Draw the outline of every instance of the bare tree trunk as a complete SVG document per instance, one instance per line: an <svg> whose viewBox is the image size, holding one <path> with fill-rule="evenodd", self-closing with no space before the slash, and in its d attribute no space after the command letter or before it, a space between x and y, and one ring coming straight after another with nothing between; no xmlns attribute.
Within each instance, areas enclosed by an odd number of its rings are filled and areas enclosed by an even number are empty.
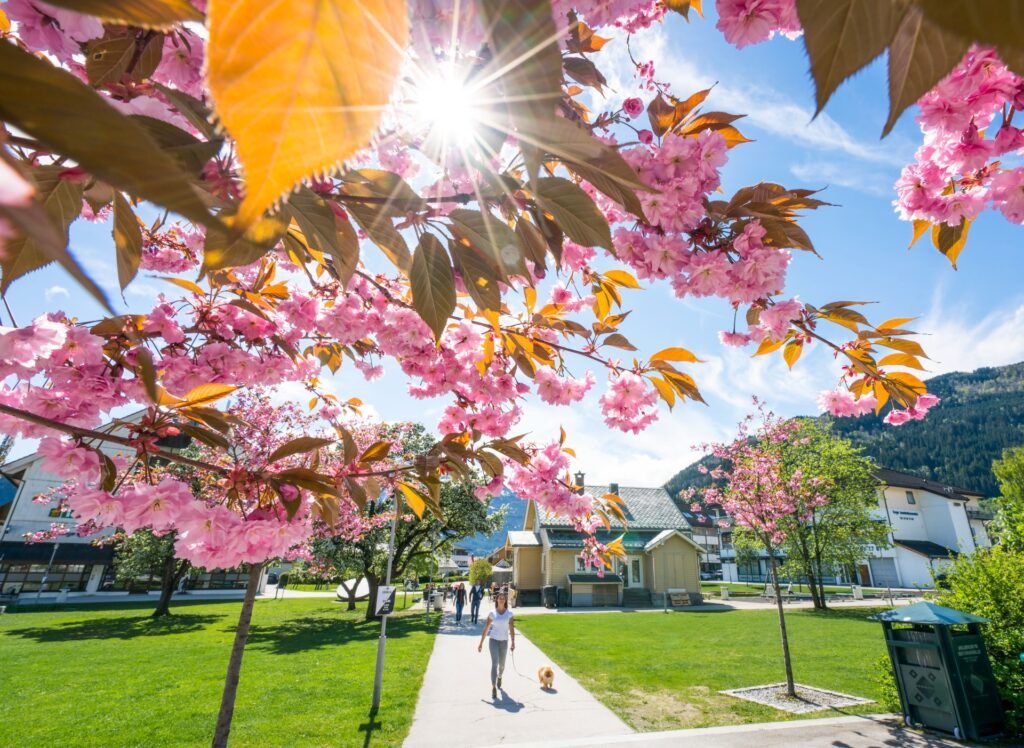
<svg viewBox="0 0 1024 748"><path fill-rule="evenodd" d="M264 564L260 563L250 566L247 585L229 661L218 719L212 744L213 748L227 748L245 645L247 640L254 603Z"/></svg>
<svg viewBox="0 0 1024 748"><path fill-rule="evenodd" d="M365 621L375 621L381 618L376 615L374 602L376 598L380 582L376 574L370 573L366 575L368 583L369 596L365 616Z"/></svg>
<svg viewBox="0 0 1024 748"><path fill-rule="evenodd" d="M164 571L161 582L161 592L156 609L151 616L155 618L170 614L169 605L175 590L182 577L190 567L190 563L183 559L179 561L172 556L165 563Z"/></svg>
<svg viewBox="0 0 1024 748"><path fill-rule="evenodd" d="M787 692L790 697L796 698L795 687L784 612L780 585L777 570L777 562L773 548L767 548L772 572L772 578L776 599L783 652L787 686Z"/></svg>
<svg viewBox="0 0 1024 748"><path fill-rule="evenodd" d="M347 605L346 610L351 611L356 609L356 605L355 594L362 577L357 577L350 590L347 582L343 581L339 584L346 593L347 597Z"/></svg>

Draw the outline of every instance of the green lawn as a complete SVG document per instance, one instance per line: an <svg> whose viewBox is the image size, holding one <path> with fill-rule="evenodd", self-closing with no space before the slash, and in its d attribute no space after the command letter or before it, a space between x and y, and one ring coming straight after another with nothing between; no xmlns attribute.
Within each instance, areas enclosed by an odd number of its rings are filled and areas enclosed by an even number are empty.
<svg viewBox="0 0 1024 748"><path fill-rule="evenodd" d="M717 693L721 690L779 682L785 679L775 610L753 611L562 615L523 616L516 625L557 663L636 730L647 731L779 720L798 717ZM873 680L874 664L885 652L881 625L864 619L876 610L862 608L822 612L795 610L786 613L796 682L874 699L880 696ZM843 711L857 713L882 711L878 704ZM830 716L831 712L813 712L808 717Z"/></svg>
<svg viewBox="0 0 1024 748"><path fill-rule="evenodd" d="M152 603L114 606L67 606L66 610L34 611L29 606L0 616L0 690L6 702L0 722L0 746L202 746L210 743L239 608L239 602L196 602L175 604L170 619L149 620ZM232 731L232 746L398 746L407 734L436 629L437 615L428 624L414 608L391 617L381 709L366 740L379 623L363 623L361 610L347 613L342 605L323 598L297 599L257 601L241 676Z"/></svg>

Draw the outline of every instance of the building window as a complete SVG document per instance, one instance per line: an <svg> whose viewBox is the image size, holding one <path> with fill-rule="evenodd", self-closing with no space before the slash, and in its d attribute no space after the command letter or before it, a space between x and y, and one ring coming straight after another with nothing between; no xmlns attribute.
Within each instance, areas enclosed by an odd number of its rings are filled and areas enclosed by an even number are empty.
<svg viewBox="0 0 1024 748"><path fill-rule="evenodd" d="M589 571L582 557L577 555L575 558L575 571L579 573L584 573Z"/></svg>
<svg viewBox="0 0 1024 748"><path fill-rule="evenodd" d="M92 565L82 564L53 564L47 573L47 564L18 564L0 565L0 591L5 593L16 592L34 592L38 591L51 592L66 588L72 591L84 591L92 571Z"/></svg>
<svg viewBox="0 0 1024 748"><path fill-rule="evenodd" d="M916 503L916 499L914 495L913 491L908 490L905 492L907 503L912 505Z"/></svg>

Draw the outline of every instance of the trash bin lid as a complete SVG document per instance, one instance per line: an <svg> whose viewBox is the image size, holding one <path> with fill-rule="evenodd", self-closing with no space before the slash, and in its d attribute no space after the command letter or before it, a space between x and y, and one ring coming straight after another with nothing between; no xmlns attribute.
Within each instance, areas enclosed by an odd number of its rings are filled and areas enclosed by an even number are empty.
<svg viewBox="0 0 1024 748"><path fill-rule="evenodd" d="M904 607L892 609L869 617L870 620L938 625L951 625L975 623L986 623L990 620L985 618L928 602L921 602Z"/></svg>

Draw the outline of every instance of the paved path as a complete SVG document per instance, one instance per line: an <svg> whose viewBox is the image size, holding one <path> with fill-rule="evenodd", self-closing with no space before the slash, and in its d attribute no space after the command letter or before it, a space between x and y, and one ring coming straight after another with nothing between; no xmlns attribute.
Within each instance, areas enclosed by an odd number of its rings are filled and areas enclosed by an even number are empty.
<svg viewBox="0 0 1024 748"><path fill-rule="evenodd" d="M410 732L404 744L408 748L440 747L449 748L517 743L534 745L583 736L631 735L632 730L613 713L556 665L522 634L517 633L514 660L510 651L503 679L503 688L494 702L490 697L489 671L490 663L486 649L478 654L477 647L486 613L493 608L486 600L482 606L480 624L471 625L466 614L461 627L455 626L449 602L423 681ZM550 664L555 672L554 687L551 691L541 690L535 672L543 664Z"/></svg>
<svg viewBox="0 0 1024 748"><path fill-rule="evenodd" d="M652 733L545 741L545 748L671 748L690 746L702 748L788 748L794 746L817 748L948 748L962 748L963 744L950 739L900 728L897 718L891 715L859 716L739 725ZM501 743L502 748L524 748L535 744L528 741L517 743Z"/></svg>

